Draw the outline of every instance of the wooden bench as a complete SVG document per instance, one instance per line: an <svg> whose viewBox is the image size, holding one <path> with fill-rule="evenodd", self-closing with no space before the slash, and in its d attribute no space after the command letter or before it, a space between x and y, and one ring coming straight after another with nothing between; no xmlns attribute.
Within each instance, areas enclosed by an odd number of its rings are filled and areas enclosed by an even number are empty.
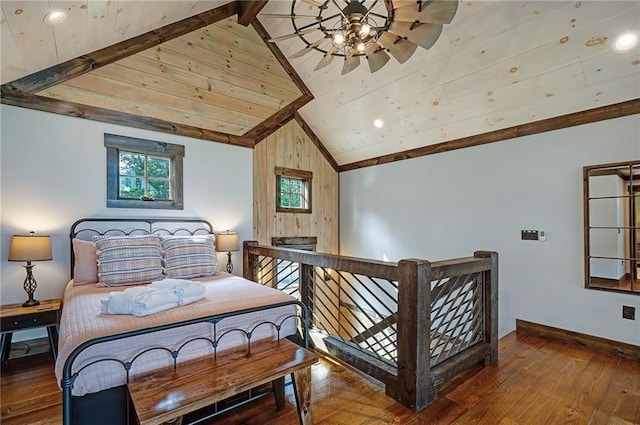
<svg viewBox="0 0 640 425"><path fill-rule="evenodd" d="M217 360L210 356L179 363L177 367L158 370L135 377L128 385L131 398L141 425L150 425L161 424L248 390L270 382L283 388L284 378L287 374L291 374L295 393L299 422L303 425L311 424L310 406L311 380L310 368L318 359L314 353L285 339L274 341L259 341L251 343L251 353L247 354L247 347L217 354ZM284 399L279 400L276 390L276 405L284 407Z"/></svg>

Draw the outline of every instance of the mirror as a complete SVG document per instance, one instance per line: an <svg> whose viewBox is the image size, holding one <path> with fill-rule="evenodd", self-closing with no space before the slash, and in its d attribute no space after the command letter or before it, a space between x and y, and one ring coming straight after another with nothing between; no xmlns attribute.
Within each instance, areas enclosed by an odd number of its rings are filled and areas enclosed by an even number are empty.
<svg viewBox="0 0 640 425"><path fill-rule="evenodd" d="M585 287L593 289L627 292L640 295L640 160L628 162L587 166L583 168L584 190L585 277Z"/></svg>

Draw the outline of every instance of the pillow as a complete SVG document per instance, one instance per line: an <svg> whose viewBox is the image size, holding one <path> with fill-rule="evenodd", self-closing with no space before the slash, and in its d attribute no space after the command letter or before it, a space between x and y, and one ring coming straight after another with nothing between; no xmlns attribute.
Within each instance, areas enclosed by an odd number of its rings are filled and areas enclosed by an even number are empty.
<svg viewBox="0 0 640 425"><path fill-rule="evenodd" d="M90 241L73 238L72 242L74 254L74 264L73 277L74 285L79 285L98 282L98 270L96 249L93 242Z"/></svg>
<svg viewBox="0 0 640 425"><path fill-rule="evenodd" d="M160 238L155 235L131 236L94 236L94 241L98 257L98 282L100 286L108 286L127 285L137 283L149 282L162 279L162 260L160 242Z"/></svg>
<svg viewBox="0 0 640 425"><path fill-rule="evenodd" d="M179 278L188 279L196 277L209 276L215 275L220 272L218 264L214 244L216 238L212 235L205 235L199 236L162 236L161 241L164 263L164 272L167 278Z"/></svg>

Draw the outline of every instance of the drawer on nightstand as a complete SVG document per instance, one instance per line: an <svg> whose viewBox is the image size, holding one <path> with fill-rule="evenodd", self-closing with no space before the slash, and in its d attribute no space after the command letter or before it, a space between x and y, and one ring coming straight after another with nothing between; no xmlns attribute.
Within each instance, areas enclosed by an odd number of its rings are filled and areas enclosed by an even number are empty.
<svg viewBox="0 0 640 425"><path fill-rule="evenodd" d="M46 312L41 312L11 317L3 317L1 320L1 332L7 332L32 328L48 326L52 326L57 324L57 311L53 310Z"/></svg>

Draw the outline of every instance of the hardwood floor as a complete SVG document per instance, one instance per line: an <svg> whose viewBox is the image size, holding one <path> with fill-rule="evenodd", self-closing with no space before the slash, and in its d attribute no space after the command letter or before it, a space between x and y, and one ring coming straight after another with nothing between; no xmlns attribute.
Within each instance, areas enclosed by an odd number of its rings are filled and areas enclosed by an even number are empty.
<svg viewBox="0 0 640 425"><path fill-rule="evenodd" d="M319 425L370 425L374 424L433 425L453 424L457 425L586 424L630 425L640 423L640 362L615 357L540 337L513 332L501 339L499 345L500 359L497 365L474 371L466 381L442 390L438 400L422 412L414 413L385 396L383 387L360 374L325 359L313 367L312 398L313 423ZM0 422L5 425L59 424L61 415L60 394L56 384L50 357L33 356L28 362L23 359L13 361L9 369L3 370L1 379ZM287 407L276 413L272 397L267 397L205 423L209 425L280 425L297 424L292 388L287 385Z"/></svg>

